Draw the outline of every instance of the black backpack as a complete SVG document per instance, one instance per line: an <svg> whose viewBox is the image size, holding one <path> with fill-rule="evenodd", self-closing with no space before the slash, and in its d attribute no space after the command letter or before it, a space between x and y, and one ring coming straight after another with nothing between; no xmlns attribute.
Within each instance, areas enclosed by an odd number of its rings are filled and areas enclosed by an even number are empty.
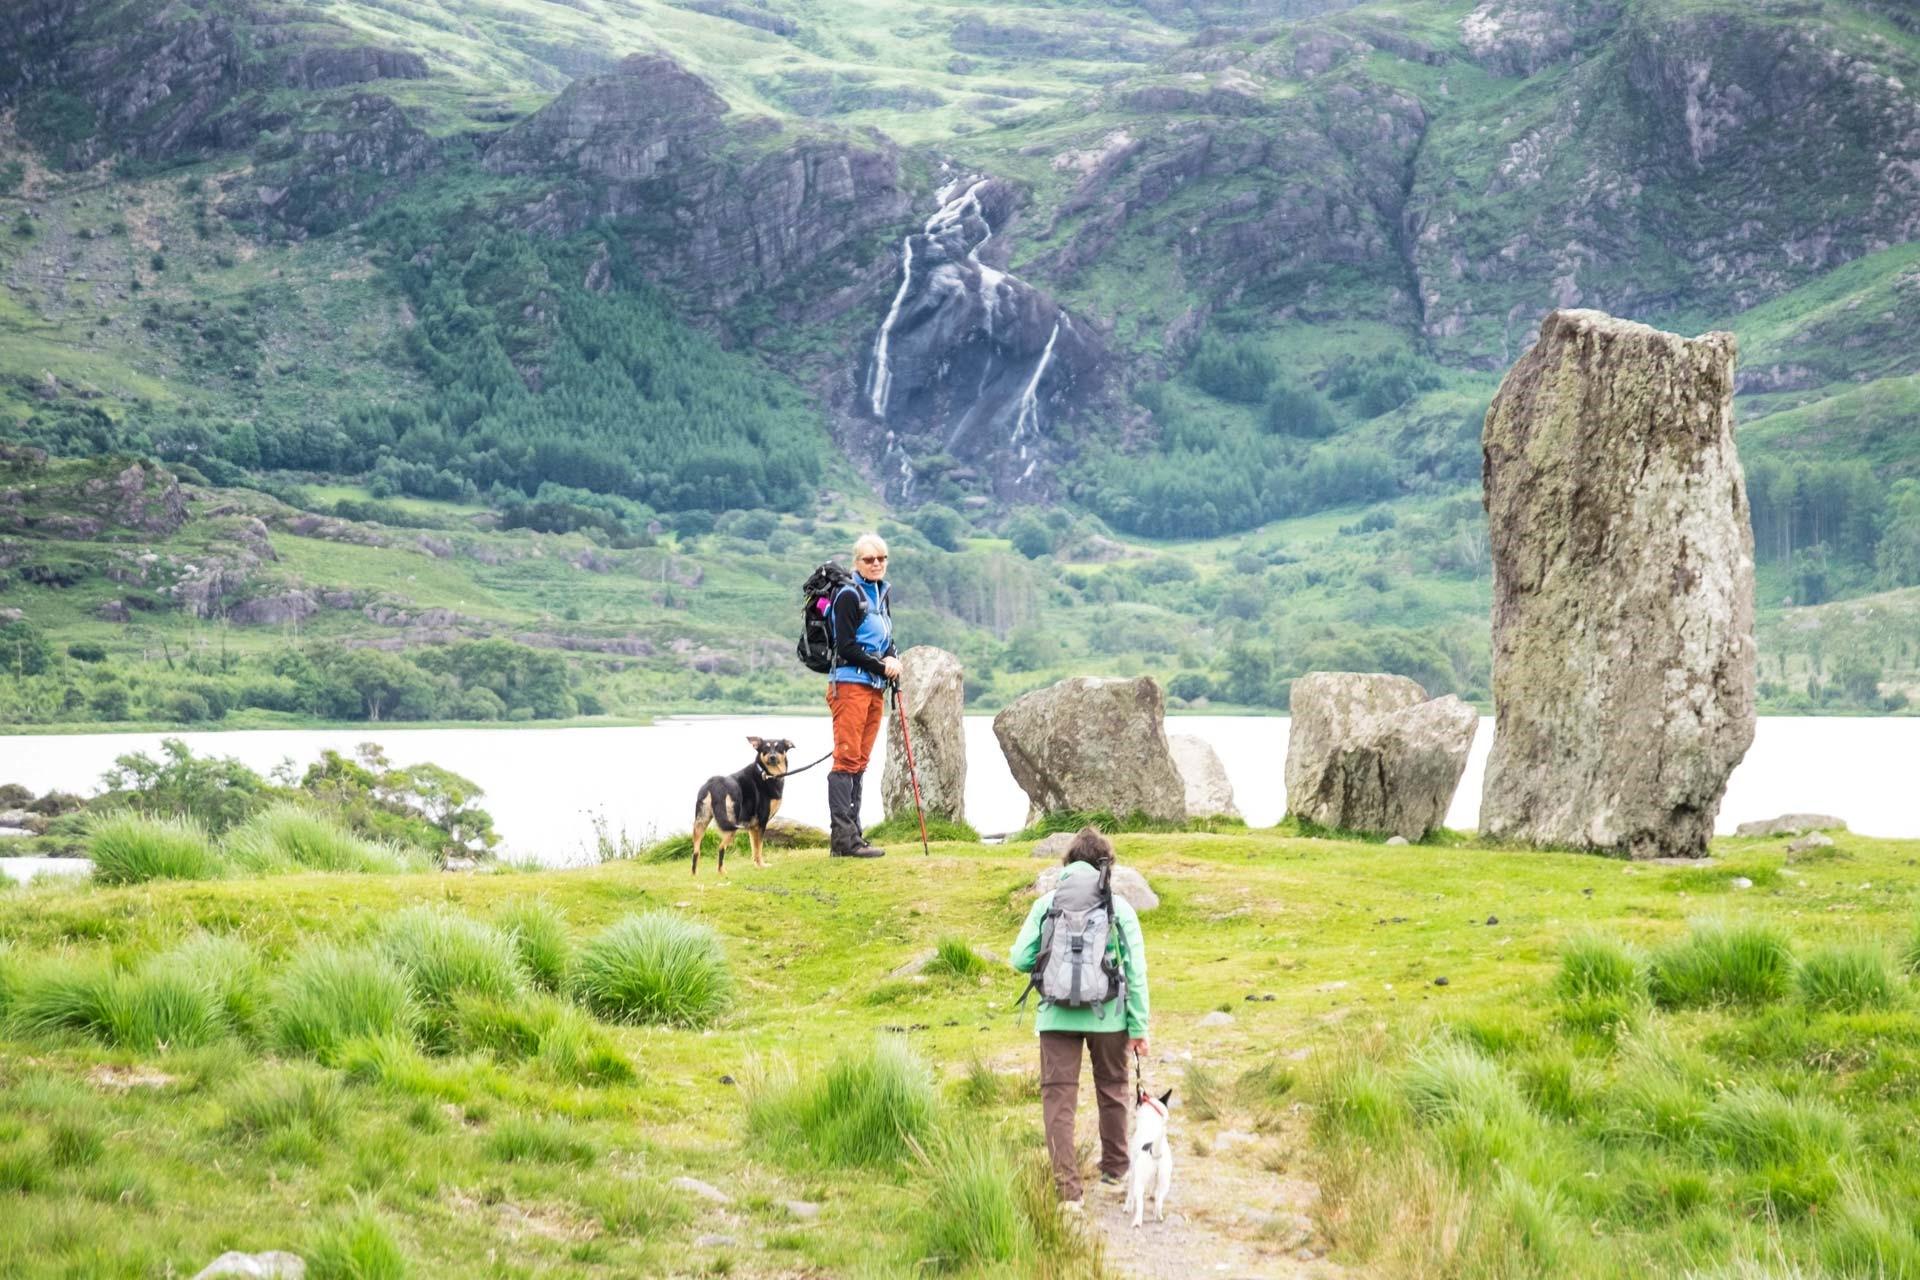
<svg viewBox="0 0 1920 1280"><path fill-rule="evenodd" d="M801 634L796 650L799 660L810 670L823 674L831 672L835 662L835 647L832 624L833 601L839 590L854 583L852 572L830 560L816 568L803 585L803 613Z"/></svg>

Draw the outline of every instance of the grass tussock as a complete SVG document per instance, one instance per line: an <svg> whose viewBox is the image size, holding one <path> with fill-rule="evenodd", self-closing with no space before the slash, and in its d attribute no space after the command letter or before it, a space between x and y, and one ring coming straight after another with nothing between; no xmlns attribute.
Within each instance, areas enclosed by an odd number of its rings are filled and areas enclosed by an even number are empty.
<svg viewBox="0 0 1920 1280"><path fill-rule="evenodd" d="M972 979L988 973L993 966L977 952L965 938L949 936L940 939L933 955L923 967L922 972L930 976L944 976L959 979Z"/></svg>
<svg viewBox="0 0 1920 1280"><path fill-rule="evenodd" d="M388 874L425 869L424 857L394 845L366 840L354 834L324 813L285 802L261 811L227 834L223 848L235 866L256 875L304 871Z"/></svg>
<svg viewBox="0 0 1920 1280"><path fill-rule="evenodd" d="M1776 926L1758 920L1733 924L1711 921L1694 924L1688 938L1657 950L1652 957L1650 986L1653 999L1665 1009L1762 1005L1787 996L1793 977L1793 959L1787 935Z"/></svg>
<svg viewBox="0 0 1920 1280"><path fill-rule="evenodd" d="M251 1140L293 1133L320 1143L335 1138L341 1133L346 1105L345 1093L332 1073L295 1064L272 1068L238 1082L223 1098L223 1133Z"/></svg>
<svg viewBox="0 0 1920 1280"><path fill-rule="evenodd" d="M620 1022L689 1027L709 1026L730 1004L734 987L719 935L711 928L663 911L623 918L579 950L569 982L576 997L601 1017Z"/></svg>
<svg viewBox="0 0 1920 1280"><path fill-rule="evenodd" d="M505 1064L533 1060L550 1076L570 1084L603 1085L629 1082L636 1077L631 1062L605 1029L572 1006L555 999L534 997L508 1001L465 995L455 1002L452 1017L455 1047L464 1052L486 1052Z"/></svg>
<svg viewBox="0 0 1920 1280"><path fill-rule="evenodd" d="M11 1003L12 1025L29 1036L76 1031L118 1047L149 1053L206 1046L230 1034L235 1029L217 982L221 975L190 970L162 959L133 970L117 970L101 961L46 965L24 976Z"/></svg>
<svg viewBox="0 0 1920 1280"><path fill-rule="evenodd" d="M1648 991L1647 965L1644 958L1620 941L1593 934L1584 934L1568 940L1561 948L1559 969L1554 982L1554 993L1560 1000L1570 1002L1646 998Z"/></svg>
<svg viewBox="0 0 1920 1280"><path fill-rule="evenodd" d="M488 1136L485 1146L486 1154L492 1159L507 1163L568 1164L583 1166L591 1162L597 1154L597 1147L565 1120L515 1116L500 1122Z"/></svg>
<svg viewBox="0 0 1920 1280"><path fill-rule="evenodd" d="M851 1167L896 1165L908 1159L916 1144L923 1147L931 1140L939 1114L932 1076L926 1064L897 1039L885 1037L842 1055L823 1070L802 1080L780 1071L757 1080L749 1091L747 1129L770 1153L789 1162Z"/></svg>
<svg viewBox="0 0 1920 1280"><path fill-rule="evenodd" d="M284 969L270 991L265 1013L269 1043L283 1052L331 1060L343 1044L356 1038L392 1036L410 1040L418 1016L406 974L383 954L323 947L299 953Z"/></svg>
<svg viewBox="0 0 1920 1280"><path fill-rule="evenodd" d="M502 930L443 908L420 906L404 910L389 921L381 937L381 949L407 977L413 996L429 1009L447 1010L458 996L471 995L496 1000L515 1000L526 994L529 982L512 937Z"/></svg>
<svg viewBox="0 0 1920 1280"><path fill-rule="evenodd" d="M155 818L121 810L91 820L86 850L94 866L93 877L105 884L135 884L158 880L202 880L219 878L228 870L202 824L186 817Z"/></svg>
<svg viewBox="0 0 1920 1280"><path fill-rule="evenodd" d="M1804 957L1796 973L1796 988L1800 1001L1809 1008L1826 1012L1855 1013L1893 1008L1902 1001L1906 993L1894 973L1886 951L1875 943L1833 945L1817 949Z"/></svg>
<svg viewBox="0 0 1920 1280"><path fill-rule="evenodd" d="M404 1253L384 1221L371 1208L361 1207L319 1229L313 1236L303 1252L308 1280L406 1280L411 1273Z"/></svg>
<svg viewBox="0 0 1920 1280"><path fill-rule="evenodd" d="M572 944L563 911L544 900L536 898L509 903L497 913L494 923L510 937L529 980L541 990L558 993L564 989L572 958Z"/></svg>

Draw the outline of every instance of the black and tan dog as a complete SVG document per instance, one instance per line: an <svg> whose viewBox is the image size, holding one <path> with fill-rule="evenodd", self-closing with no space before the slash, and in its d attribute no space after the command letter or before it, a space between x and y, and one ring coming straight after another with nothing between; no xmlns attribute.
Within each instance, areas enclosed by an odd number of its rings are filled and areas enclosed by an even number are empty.
<svg viewBox="0 0 1920 1280"><path fill-rule="evenodd" d="M702 842L709 825L717 826L721 834L718 852L719 874L724 875L724 862L729 846L740 828L748 831L755 866L766 867L762 851L767 826L780 807L792 741L781 739L769 740L748 736L757 756L751 765L731 775L711 777L701 788L697 796L693 827L692 873L697 875Z"/></svg>

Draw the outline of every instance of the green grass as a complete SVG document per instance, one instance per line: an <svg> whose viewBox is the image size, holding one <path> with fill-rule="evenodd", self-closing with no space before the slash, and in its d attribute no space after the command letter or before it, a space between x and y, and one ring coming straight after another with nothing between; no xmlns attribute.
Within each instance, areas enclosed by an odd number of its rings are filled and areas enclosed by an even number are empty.
<svg viewBox="0 0 1920 1280"><path fill-rule="evenodd" d="M867 1002L881 978L943 937L995 948L1017 929L1033 867L1021 848L947 844L926 860L890 858L859 866L800 852L724 887L635 862L497 877L287 875L138 885L46 885L0 899L0 1175L27 1189L0 1194L0 1271L25 1275L190 1273L226 1247L302 1249L358 1212L372 1213L411 1270L695 1275L726 1263L738 1273L1094 1275L1055 1231L1038 1141L1032 1026L1005 1011L1018 983L906 982L892 1003ZM1831 1278L1879 1249L1896 1275L1920 1202L1904 1153L1920 1065L1920 1009L1820 1011L1796 996L1667 1007L1630 993L1634 1017L1609 1038L1573 1026L1565 1009L1622 991L1618 961L1688 944L1682 869L1446 844L1410 850L1304 839L1284 830L1116 835L1121 856L1161 887L1167 904L1143 917L1154 986L1149 1088L1174 1088L1189 1175L1302 1178L1320 1186L1314 1242L1347 1271L1372 1277L1682 1275L1730 1270L1753 1258ZM537 900L556 937L585 943L649 907L713 930L740 990L725 1017L699 1028L604 1021L570 987L498 998L457 990L422 1035L408 976L382 949L389 929L410 911L487 924L512 944L515 911ZM1724 927L1767 926L1787 940L1791 975L1806 971L1844 917L1850 947L1906 940L1920 844L1851 838L1852 861L1798 865L1775 886L1724 900ZM139 1049L120 1043L105 1012L116 982L146 973L212 971L223 975L205 996L223 1030L205 1045ZM700 1246L714 1213L668 1182L684 1174L731 1195L729 1233L755 1249ZM1201 1017L1225 1004L1236 1023L1200 1029ZM796 1220L786 1200L820 1204L818 1219ZM1217 1142L1230 1128L1255 1134L1254 1145Z"/></svg>
<svg viewBox="0 0 1920 1280"><path fill-rule="evenodd" d="M712 1023L728 1007L735 989L720 937L709 927L668 913L656 912L623 919L579 948L570 981L575 996L601 1016L615 1021L694 1028Z"/></svg>
<svg viewBox="0 0 1920 1280"><path fill-rule="evenodd" d="M121 811L91 821L86 850L94 865L94 876L108 884L134 884L159 879L209 880L225 873L225 865L213 847L207 832L199 823L187 818L154 818Z"/></svg>
<svg viewBox="0 0 1920 1280"><path fill-rule="evenodd" d="M387 923L380 943L385 954L407 978L414 999L437 1018L442 1018L458 996L472 996L499 1001L511 1001L524 997L530 985L513 938L501 929L443 908L414 907L400 913Z"/></svg>
<svg viewBox="0 0 1920 1280"><path fill-rule="evenodd" d="M314 1233L304 1253L308 1276L313 1280L405 1280L412 1272L401 1248L380 1216L369 1208L360 1208L323 1227Z"/></svg>
<svg viewBox="0 0 1920 1280"><path fill-rule="evenodd" d="M917 843L922 835L918 817L910 813L892 817L866 830L866 839L877 844L900 844ZM929 842L979 842L980 834L968 823L930 815L926 820L926 835Z"/></svg>
<svg viewBox="0 0 1920 1280"><path fill-rule="evenodd" d="M418 1015L405 972L380 953L323 947L300 952L282 973L269 995L266 1013L269 1042L283 1052L327 1059L349 1041L362 1036L410 1035Z"/></svg>
<svg viewBox="0 0 1920 1280"><path fill-rule="evenodd" d="M936 945L935 953L923 967L922 972L929 975L939 975L959 979L976 978L992 970L990 963L979 955L967 939L956 937L942 937Z"/></svg>
<svg viewBox="0 0 1920 1280"><path fill-rule="evenodd" d="M421 868L419 855L392 845L361 839L325 815L295 804L280 804L264 810L227 834L222 846L235 865L254 874L282 873L299 870L368 873L390 873Z"/></svg>
<svg viewBox="0 0 1920 1280"><path fill-rule="evenodd" d="M510 903L496 915L495 922L512 940L522 967L533 985L548 992L558 992L564 988L572 957L572 946L564 915L559 909L541 898Z"/></svg>
<svg viewBox="0 0 1920 1280"><path fill-rule="evenodd" d="M1779 927L1767 924L1707 921L1696 924L1687 939L1656 950L1651 961L1651 990L1654 1000L1666 1008L1704 1007L1727 1004L1758 1005L1785 997L1793 979L1793 960L1787 936Z"/></svg>
<svg viewBox="0 0 1920 1280"><path fill-rule="evenodd" d="M757 1083L747 1106L747 1129L777 1157L834 1166L883 1166L900 1164L932 1137L938 1117L937 1099L929 1066L894 1038L882 1038L867 1046L848 1050L819 1072L799 1079L778 1073Z"/></svg>
<svg viewBox="0 0 1920 1280"><path fill-rule="evenodd" d="M1802 959L1796 973L1796 986L1800 999L1810 1008L1829 1012L1854 1013L1891 1008L1905 1000L1905 985L1897 978L1884 947L1871 943L1846 946L1836 945L1817 949Z"/></svg>

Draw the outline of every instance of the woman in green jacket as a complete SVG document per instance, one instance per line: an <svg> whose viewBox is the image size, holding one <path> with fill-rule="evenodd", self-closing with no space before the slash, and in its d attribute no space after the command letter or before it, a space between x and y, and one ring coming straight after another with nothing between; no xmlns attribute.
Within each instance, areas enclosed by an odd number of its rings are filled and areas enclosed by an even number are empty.
<svg viewBox="0 0 1920 1280"><path fill-rule="evenodd" d="M1043 1122L1057 1189L1065 1212L1082 1212L1082 1192L1074 1135L1082 1046L1092 1063L1101 1140L1101 1185L1124 1190L1128 1173L1129 1056L1148 1054L1149 997L1145 949L1137 915L1132 905L1116 895L1108 938L1108 955L1117 955L1125 979L1124 1010L1118 997L1097 1008L1069 1008L1042 1001L1037 1011ZM1065 855L1060 885L1072 879L1096 878L1109 869L1115 855L1112 845L1101 832L1090 826L1078 833ZM1031 974L1040 955L1042 927L1056 895L1052 892L1036 900L1009 955L1014 969Z"/></svg>

